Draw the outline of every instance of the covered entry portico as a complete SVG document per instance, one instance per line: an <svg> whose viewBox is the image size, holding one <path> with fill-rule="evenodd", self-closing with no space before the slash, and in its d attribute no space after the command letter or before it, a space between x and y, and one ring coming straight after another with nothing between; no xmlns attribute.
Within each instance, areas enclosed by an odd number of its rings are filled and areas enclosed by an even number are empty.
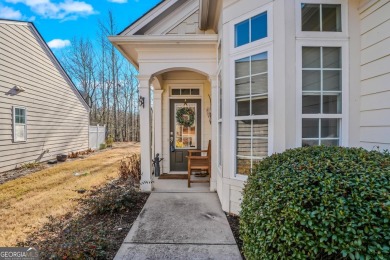
<svg viewBox="0 0 390 260"><path fill-rule="evenodd" d="M216 53L217 35L182 35L178 36L168 35L161 36L147 35L134 35L132 36L120 36L110 37L110 40L139 71L139 95L144 104L140 108L141 168L142 173L141 180L141 189L145 191L152 191L155 183L152 166L152 159L158 152L163 159L161 173L168 173L185 170L186 162L185 158L187 149L207 149L208 141L211 140L211 157L216 159L216 139L211 138L217 136L216 127L217 103L217 80L216 76L217 60ZM190 107L196 111L195 122L192 127L176 128L176 111L184 106ZM216 160L212 160L211 171L210 190L214 191L216 187Z"/></svg>

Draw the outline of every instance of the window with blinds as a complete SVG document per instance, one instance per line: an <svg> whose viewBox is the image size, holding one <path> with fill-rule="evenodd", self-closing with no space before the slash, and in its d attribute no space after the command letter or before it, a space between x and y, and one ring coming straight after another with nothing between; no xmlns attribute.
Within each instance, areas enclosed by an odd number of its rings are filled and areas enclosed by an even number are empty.
<svg viewBox="0 0 390 260"><path fill-rule="evenodd" d="M268 155L268 56L266 51L258 54L246 57L235 61L235 98L236 144L236 174L248 175L256 162Z"/></svg>

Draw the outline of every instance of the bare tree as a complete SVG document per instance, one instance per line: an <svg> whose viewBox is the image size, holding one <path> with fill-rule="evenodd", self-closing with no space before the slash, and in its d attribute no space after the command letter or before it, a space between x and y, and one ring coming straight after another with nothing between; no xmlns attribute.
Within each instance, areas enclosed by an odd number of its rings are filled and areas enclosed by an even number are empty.
<svg viewBox="0 0 390 260"><path fill-rule="evenodd" d="M71 45L72 47L68 52L63 54L63 59L62 61L65 68L70 75L78 86L80 90L88 104L92 107L95 93L98 83L96 77L96 67L95 54L92 43L88 40L85 40L81 38L74 38Z"/></svg>
<svg viewBox="0 0 390 260"><path fill-rule="evenodd" d="M106 21L98 20L98 41L94 42L80 38L73 39L71 49L62 55L62 63L76 85L83 94L91 107L90 119L91 123L97 123L106 125L108 134L113 136L115 141L139 141L138 85L135 68L127 61L123 58L108 40L108 35L114 35L117 31L115 20L113 14L109 10Z"/></svg>

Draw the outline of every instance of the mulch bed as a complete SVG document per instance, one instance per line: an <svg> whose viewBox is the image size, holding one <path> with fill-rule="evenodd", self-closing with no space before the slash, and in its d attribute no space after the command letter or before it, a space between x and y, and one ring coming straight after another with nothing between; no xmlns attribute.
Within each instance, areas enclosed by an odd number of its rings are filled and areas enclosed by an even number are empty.
<svg viewBox="0 0 390 260"><path fill-rule="evenodd" d="M8 181L33 173L47 168L51 166L47 164L40 164L32 168L20 168L0 173L0 184L2 184Z"/></svg>
<svg viewBox="0 0 390 260"><path fill-rule="evenodd" d="M41 259L113 259L130 229L143 207L149 195L148 193L142 193L135 189L131 182L122 180L114 180L103 187L87 193L84 199L79 201L78 210L61 217L49 217L48 222L41 230L30 235L26 241L20 242L18 246L34 246L39 250Z"/></svg>
<svg viewBox="0 0 390 260"><path fill-rule="evenodd" d="M226 216L232 231L237 244L242 257L245 260L242 249L243 249L243 243L239 236L239 216L232 214L226 214Z"/></svg>

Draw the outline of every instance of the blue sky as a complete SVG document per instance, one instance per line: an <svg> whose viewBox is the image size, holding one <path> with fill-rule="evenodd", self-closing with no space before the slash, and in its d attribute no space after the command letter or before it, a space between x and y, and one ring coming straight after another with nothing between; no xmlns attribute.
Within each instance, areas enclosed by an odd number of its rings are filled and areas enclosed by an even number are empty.
<svg viewBox="0 0 390 260"><path fill-rule="evenodd" d="M32 21L51 48L56 53L68 47L73 37L83 37L93 40L97 38L98 27L97 22L99 19L105 21L107 17L108 10L112 11L117 23L118 33L161 1L162 0L70 0L0 0L0 18L16 20Z"/></svg>

